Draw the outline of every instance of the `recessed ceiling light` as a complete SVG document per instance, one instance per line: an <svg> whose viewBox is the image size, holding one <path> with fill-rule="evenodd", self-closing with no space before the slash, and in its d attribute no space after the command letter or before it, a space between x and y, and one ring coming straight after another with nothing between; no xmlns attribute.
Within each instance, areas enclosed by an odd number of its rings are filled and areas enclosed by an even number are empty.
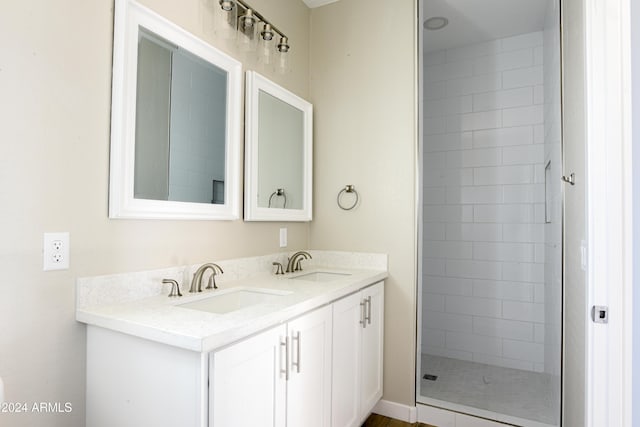
<svg viewBox="0 0 640 427"><path fill-rule="evenodd" d="M443 28L448 25L448 19L444 17L432 17L427 19L424 23L424 28L428 30L439 30Z"/></svg>

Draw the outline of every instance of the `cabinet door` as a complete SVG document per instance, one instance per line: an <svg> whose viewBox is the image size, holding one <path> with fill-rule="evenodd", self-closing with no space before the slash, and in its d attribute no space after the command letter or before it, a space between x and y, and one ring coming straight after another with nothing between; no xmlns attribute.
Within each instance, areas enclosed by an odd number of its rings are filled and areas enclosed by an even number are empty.
<svg viewBox="0 0 640 427"><path fill-rule="evenodd" d="M361 335L363 312L361 293L357 293L333 303L333 350L332 397L332 426L339 427L345 427L360 426L360 379Z"/></svg>
<svg viewBox="0 0 640 427"><path fill-rule="evenodd" d="M331 306L326 306L303 316L288 323L288 330L290 345L290 372L287 387L287 426L324 427L330 427L331 403L331 361L332 327Z"/></svg>
<svg viewBox="0 0 640 427"><path fill-rule="evenodd" d="M209 427L246 426L285 427L286 381L281 371L285 369L285 347L280 345L286 339L286 326L282 325L271 329L214 353L210 357Z"/></svg>
<svg viewBox="0 0 640 427"><path fill-rule="evenodd" d="M370 412L382 396L383 382L383 343L384 321L384 283L380 282L363 290L362 295L364 301L367 301L365 306L366 316L366 327L362 329L362 344L361 365L362 369L361 388L361 415L365 416Z"/></svg>

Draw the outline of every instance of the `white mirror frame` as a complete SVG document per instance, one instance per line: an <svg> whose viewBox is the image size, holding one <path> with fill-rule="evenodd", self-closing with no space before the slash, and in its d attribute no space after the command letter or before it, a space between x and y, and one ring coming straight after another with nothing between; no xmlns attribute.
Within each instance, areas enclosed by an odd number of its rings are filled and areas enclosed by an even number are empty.
<svg viewBox="0 0 640 427"><path fill-rule="evenodd" d="M245 106L245 199L244 208L246 221L298 221L303 222L312 220L312 123L313 105L254 71L246 71ZM258 206L258 188L259 173L258 168L259 138L258 133L259 125L259 94L261 90L298 109L303 112L303 164L303 209L268 208Z"/></svg>
<svg viewBox="0 0 640 427"><path fill-rule="evenodd" d="M133 0L116 0L115 6L111 136L109 206L109 218L221 220L231 220L240 218L241 184L241 159L242 67L241 63ZM138 34L141 26L211 63L227 72L227 103L225 157L225 204L214 204L140 199L134 198L134 174Z"/></svg>

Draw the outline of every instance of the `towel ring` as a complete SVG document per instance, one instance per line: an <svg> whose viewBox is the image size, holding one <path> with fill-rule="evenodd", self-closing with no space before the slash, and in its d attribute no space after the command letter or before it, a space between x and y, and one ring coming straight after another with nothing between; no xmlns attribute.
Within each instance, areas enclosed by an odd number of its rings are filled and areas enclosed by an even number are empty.
<svg viewBox="0 0 640 427"><path fill-rule="evenodd" d="M286 208L287 200L286 193L285 195L285 191L283 188L279 188L270 195L268 203L268 207L271 208L272 202L272 198L273 200L274 196L283 197L284 199L283 209Z"/></svg>
<svg viewBox="0 0 640 427"><path fill-rule="evenodd" d="M337 203L340 208L344 210L351 210L357 205L359 200L359 196L356 190L355 189L354 185L346 185L338 194L337 199ZM355 196L355 200L351 206L344 206L341 201L341 196L346 193L353 193Z"/></svg>

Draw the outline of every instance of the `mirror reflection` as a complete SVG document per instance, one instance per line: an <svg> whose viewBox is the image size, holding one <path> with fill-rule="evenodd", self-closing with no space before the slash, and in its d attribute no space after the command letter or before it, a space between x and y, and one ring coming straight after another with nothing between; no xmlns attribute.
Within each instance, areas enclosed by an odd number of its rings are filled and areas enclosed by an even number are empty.
<svg viewBox="0 0 640 427"><path fill-rule="evenodd" d="M134 198L144 199L202 203L225 204L225 155L227 88L227 72L149 31L141 28L139 32L138 43L136 105L134 185Z"/></svg>
<svg viewBox="0 0 640 427"><path fill-rule="evenodd" d="M260 178L258 182L258 206L268 208L303 209L303 190L304 178L303 173L304 157L304 122L303 111L271 95L260 89L258 100L259 104L258 139L258 173Z"/></svg>

